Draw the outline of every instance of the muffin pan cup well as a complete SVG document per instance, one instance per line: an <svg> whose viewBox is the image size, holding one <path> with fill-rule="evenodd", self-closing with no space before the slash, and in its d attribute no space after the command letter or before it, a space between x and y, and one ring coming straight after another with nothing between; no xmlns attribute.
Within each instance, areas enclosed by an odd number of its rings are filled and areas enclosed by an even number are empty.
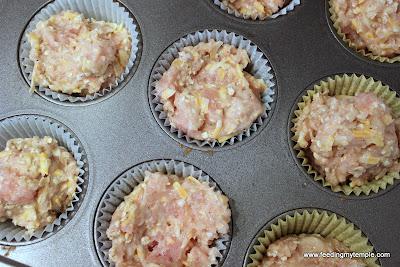
<svg viewBox="0 0 400 267"><path fill-rule="evenodd" d="M397 63L397 65L400 61L400 55L395 57L391 57L391 58L383 56L375 55L369 51L365 49L361 49L357 47L357 45L348 38L347 38L345 33L343 33L339 23L338 21L338 17L333 7L333 0L326 0L327 2L327 8L329 13L328 15L332 26L339 39L352 50L357 53L361 56L363 56L368 59L376 61L382 63L386 63L390 64Z"/></svg>
<svg viewBox="0 0 400 267"><path fill-rule="evenodd" d="M225 147L235 145L250 138L254 137L255 132L260 131L268 122L274 106L274 100L277 88L274 75L273 70L268 60L261 50L253 43L244 37L231 32L215 30L205 30L192 33L181 38L166 49L158 59L153 69L149 84L149 96L150 106L154 116L161 128L169 135L178 142L186 146L202 150L207 150L211 148L216 150ZM167 114L163 109L163 105L160 100L159 96L156 95L156 85L163 75L169 68L174 60L178 58L178 54L184 47L197 45L201 42L209 42L210 40L221 41L232 46L246 50L250 58L250 62L246 69L251 74L257 78L264 80L268 88L262 95L261 100L264 105L265 110L250 127L239 134L221 143L217 141L202 141L191 138L186 135L180 130L173 127L170 123Z"/></svg>
<svg viewBox="0 0 400 267"><path fill-rule="evenodd" d="M186 177L191 176L202 182L207 182L211 188L224 194L214 180L205 173L192 165L182 162L174 160L154 160L139 164L131 168L119 176L108 188L101 199L97 209L94 225L94 237L97 254L103 266L116 266L109 259L108 252L112 245L106 234L107 229L109 228L112 216L118 206L124 201L124 197L130 194L138 184L144 181L146 171L153 172L159 172L170 175L176 175L180 177ZM222 265L229 250L232 232L222 236L214 242L213 246L217 248L220 254L217 258L218 262L218 267ZM230 222L230 232L232 229L232 219Z"/></svg>
<svg viewBox="0 0 400 267"><path fill-rule="evenodd" d="M293 11L294 10L296 6L301 4L301 0L286 0L284 6L275 13L270 16L261 16L257 15L255 16L251 16L242 14L236 10L233 9L228 6L227 6L220 0L205 0L207 1L211 1L221 9L229 14L234 16L238 18L252 20L261 20L272 19L285 15L289 12Z"/></svg>
<svg viewBox="0 0 400 267"><path fill-rule="evenodd" d="M95 103L95 100L102 100L122 89L137 67L140 56L142 46L140 29L136 20L131 12L120 2L111 0L55 0L45 5L35 13L28 23L20 39L18 56L20 68L24 78L29 85L32 83L32 75L34 67L34 63L29 57L31 47L27 35L34 30L39 22L49 19L52 16L64 11L71 10L83 14L85 18L92 18L98 21L105 21L123 25L127 29L131 39L131 53L127 64L122 74L117 78L115 82L108 87L104 88L93 94L82 96L69 95L64 93L52 91L49 87L35 86L35 92L49 101L65 105L81 104L85 103L88 104Z"/></svg>
<svg viewBox="0 0 400 267"><path fill-rule="evenodd" d="M368 78L363 75L349 74L343 74L330 77L315 84L311 90L307 90L297 105L298 107L294 112L292 120L292 127L296 123L303 110L304 106L312 101L313 97L316 93L325 94L331 96L346 95L353 96L359 93L372 92L385 102L384 103L391 108L393 118L397 120L400 116L400 98L397 97L396 92L391 90L388 86L379 81L375 81L372 77ZM306 150L302 149L297 142L298 137L293 128L291 128L292 134L293 148L297 158L302 166L311 177L325 187L329 188L334 192L340 192L346 195L353 194L357 196L362 194L367 196L372 193L376 193L381 190L384 190L395 182L400 176L398 172L390 172L379 179L375 179L361 186L353 187L347 184L341 184L334 186L327 182L324 178L311 164L307 156Z"/></svg>
<svg viewBox="0 0 400 267"><path fill-rule="evenodd" d="M266 256L268 246L277 240L288 235L311 234L317 234L327 238L333 238L343 243L349 248L351 252L367 253L375 251L373 247L366 236L355 225L344 218L334 213L323 210L313 209L300 209L285 213L265 225L262 230L258 233L249 247L243 267L257 267ZM368 258L363 261L369 267L374 267L379 266L377 258Z"/></svg>
<svg viewBox="0 0 400 267"><path fill-rule="evenodd" d="M72 201L64 212L59 215L54 222L48 225L44 228L36 231L31 234L27 232L24 228L15 225L9 220L0 224L0 244L5 245L10 245L14 246L31 244L38 242L52 235L61 229L72 219L77 210L80 206L85 196L88 182L88 164L85 151L79 140L73 132L61 123L51 118L39 115L17 115L0 120L0 150L4 150L8 140L16 138L30 138L36 136L40 137L49 136L57 140L59 146L65 147L73 156L77 163L79 170L79 174L77 182L77 187L74 195Z"/></svg>

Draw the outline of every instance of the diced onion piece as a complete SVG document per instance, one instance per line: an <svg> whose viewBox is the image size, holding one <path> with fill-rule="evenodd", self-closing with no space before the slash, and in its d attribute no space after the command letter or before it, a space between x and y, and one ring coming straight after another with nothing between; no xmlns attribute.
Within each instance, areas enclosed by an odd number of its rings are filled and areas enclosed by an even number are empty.
<svg viewBox="0 0 400 267"><path fill-rule="evenodd" d="M188 176L187 179L191 182L195 184L201 184L201 182L197 179L192 176Z"/></svg>
<svg viewBox="0 0 400 267"><path fill-rule="evenodd" d="M48 175L48 173L50 165L50 161L47 154L45 153L40 153L39 158L39 163L40 165L39 170L42 175Z"/></svg>
<svg viewBox="0 0 400 267"><path fill-rule="evenodd" d="M176 90L172 88L168 88L162 92L162 97L163 99L167 99L171 97L175 94Z"/></svg>
<svg viewBox="0 0 400 267"><path fill-rule="evenodd" d="M182 199L186 199L188 195L186 190L183 188L179 182L174 182L173 186L176 191L177 191L179 195Z"/></svg>

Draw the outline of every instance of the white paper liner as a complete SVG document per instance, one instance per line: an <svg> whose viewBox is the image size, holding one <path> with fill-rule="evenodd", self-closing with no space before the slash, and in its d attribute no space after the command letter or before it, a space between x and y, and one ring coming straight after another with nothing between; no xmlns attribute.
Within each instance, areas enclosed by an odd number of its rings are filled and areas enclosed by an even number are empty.
<svg viewBox="0 0 400 267"><path fill-rule="evenodd" d="M282 8L278 11L270 16L252 16L244 15L240 13L236 10L232 9L229 7L225 5L219 0L211 0L214 4L218 6L223 10L227 12L228 14L233 15L239 18L245 19L258 20L264 20L268 18L272 18L270 19L276 18L280 16L285 15L289 12L293 10L294 10L295 6L300 5L301 1L302 0L292 0L288 3Z"/></svg>
<svg viewBox="0 0 400 267"><path fill-rule="evenodd" d="M66 127L59 122L44 116L34 115L19 115L0 120L0 151L5 149L7 140L15 138L30 138L36 136L40 137L49 136L57 140L59 145L65 147L73 156L77 163L79 170L79 174L77 182L77 187L71 203L68 207L65 212L60 215L53 223L48 225L43 229L36 231L30 236L25 229L15 225L9 220L0 224L0 244L13 245L22 245L37 242L53 234L62 228L66 223L70 221L80 205L85 195L88 181L88 170L86 154L81 144L75 135Z"/></svg>
<svg viewBox="0 0 400 267"><path fill-rule="evenodd" d="M176 175L182 177L192 176L201 181L207 182L214 191L219 191L223 194L222 190L218 186L215 181L204 172L193 166L176 160L152 160L154 161L145 162L135 166L125 172L116 179L109 187L101 199L96 212L94 226L94 235L96 251L103 266L116 266L109 259L108 252L113 243L107 237L106 232L109 227L112 216L116 209L124 199L125 196L129 195L138 184L144 181L145 171L155 172L159 172L171 175ZM231 239L231 233L220 237L215 241L215 245L218 249L219 253L217 266L221 266L226 257L229 250ZM232 219L230 225L230 231L232 231Z"/></svg>
<svg viewBox="0 0 400 267"><path fill-rule="evenodd" d="M256 45L244 37L231 32L215 30L211 31L205 30L193 33L183 37L166 49L159 58L154 67L151 76L149 85L149 98L152 111L159 125L167 132L171 133L173 138L185 144L194 144L200 147L222 147L225 145L231 145L244 139L249 137L261 127L267 120L269 114L272 109L273 98L276 91L275 79L271 65L266 57ZM207 42L213 39L219 41L246 50L250 58L250 62L246 69L254 76L263 79L269 88L263 94L261 99L265 107L265 111L257 118L250 127L239 134L221 143L217 141L206 141L198 140L188 137L182 131L172 127L166 113L163 109L163 105L156 94L155 87L157 82L161 79L163 75L169 68L174 60L178 57L178 53L186 46L194 46L201 42Z"/></svg>
<svg viewBox="0 0 400 267"><path fill-rule="evenodd" d="M136 21L127 9L118 2L111 0L55 0L55 1L43 7L31 20L27 26L21 38L19 50L19 58L21 70L26 80L31 83L34 64L29 58L29 54L31 47L26 35L35 29L38 22L46 20L52 16L66 10L72 10L83 14L87 18L93 18L99 21L114 22L112 23L123 24L130 34L132 43L130 58L124 71L110 87L102 89L94 94L83 96L75 96L53 91L46 87L36 86L36 92L44 98L51 99L56 102L67 102L76 103L94 100L104 96L115 90L120 89L124 80L135 65L140 43L139 28Z"/></svg>

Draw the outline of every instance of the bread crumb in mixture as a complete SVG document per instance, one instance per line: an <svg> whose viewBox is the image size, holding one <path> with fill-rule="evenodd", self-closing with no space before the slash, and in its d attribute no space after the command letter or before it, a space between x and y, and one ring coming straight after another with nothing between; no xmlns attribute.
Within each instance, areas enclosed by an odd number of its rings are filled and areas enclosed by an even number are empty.
<svg viewBox="0 0 400 267"><path fill-rule="evenodd" d="M219 192L215 192L206 182L202 182L190 176L185 178L159 173L145 172L145 181L135 187L132 193L125 197L124 201L120 204L114 213L107 234L112 243L109 255L111 260L119 267L124 266L156 266L171 267L200 266L205 267L217 263L217 257L220 253L213 243L216 239L228 233L231 214L228 203L228 198Z"/></svg>
<svg viewBox="0 0 400 267"><path fill-rule="evenodd" d="M399 159L400 155L398 137L399 132L397 127L398 121L393 118L390 108L380 99L372 93L361 93L355 96L346 96L342 95L333 97L318 93L313 96L313 100L305 105L294 127L295 132L298 137L297 143L302 148L306 150L313 165L332 186L349 182L352 187L362 185L372 180L381 178L389 172L400 170Z"/></svg>
<svg viewBox="0 0 400 267"><path fill-rule="evenodd" d="M179 53L179 57L172 62L171 66L164 74L156 86L156 93L159 97L165 111L172 126L184 132L187 136L198 140L217 141L221 143L249 128L252 124L265 110L261 97L262 93L267 90L267 86L263 80L256 78L244 70L250 62L247 52L243 49L212 40L206 43L202 42L195 46L187 46Z"/></svg>
<svg viewBox="0 0 400 267"><path fill-rule="evenodd" d="M64 212L71 202L77 186L77 180L79 172L76 161L73 157L64 147L58 146L58 142L53 138L46 136L42 138L37 137L29 138L20 138L8 140L5 150L0 152L0 223L10 219L14 224L26 228L30 233L52 223L60 214Z"/></svg>
<svg viewBox="0 0 400 267"><path fill-rule="evenodd" d="M33 91L37 85L47 87L56 92L61 92L70 95L74 94L83 96L96 93L102 89L110 87L123 72L129 60L131 49L131 37L123 25L90 19L86 19L83 15L73 11L65 11L52 16L48 20L39 22L34 31L28 34L31 49L29 57L34 63L31 85Z"/></svg>

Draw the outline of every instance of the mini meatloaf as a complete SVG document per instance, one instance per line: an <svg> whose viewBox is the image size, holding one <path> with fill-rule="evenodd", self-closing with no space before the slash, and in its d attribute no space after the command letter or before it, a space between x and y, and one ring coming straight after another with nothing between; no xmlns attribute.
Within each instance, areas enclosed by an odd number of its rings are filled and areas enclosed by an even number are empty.
<svg viewBox="0 0 400 267"><path fill-rule="evenodd" d="M47 20L38 23L35 30L28 34L28 38L31 45L30 58L34 63L31 85L32 90L38 85L49 88L53 91L68 94L86 95L95 93L104 88L109 88L123 72L129 60L131 48L131 38L126 29L121 25L86 18L81 14L71 11L65 11L51 17Z"/></svg>
<svg viewBox="0 0 400 267"><path fill-rule="evenodd" d="M126 196L124 201L120 204L113 215L107 235L112 242L112 246L109 254L112 261L118 266L154 266L173 267L196 266L210 266L217 262L218 250L213 244L215 240L229 232L230 212L227 198L219 192L215 192L206 182L202 182L190 176L185 178L157 173L145 172L145 181L138 185L130 195Z"/></svg>
<svg viewBox="0 0 400 267"><path fill-rule="evenodd" d="M223 0L222 3L234 10L245 16L248 16L254 18L256 17L263 18L270 16L275 13L284 6L285 0Z"/></svg>
<svg viewBox="0 0 400 267"><path fill-rule="evenodd" d="M355 44L358 49L368 51L377 56L394 57L400 55L400 0L332 0L332 7L337 16L337 21L342 31L351 42Z"/></svg>
<svg viewBox="0 0 400 267"><path fill-rule="evenodd" d="M334 267L341 266L362 267L367 265L359 259L352 259L344 257L343 258L337 257L304 257L304 253L314 253L319 254L320 252L329 253L338 253L351 252L349 248L342 243L335 239L322 237L318 234L303 234L299 235L294 235L286 236L270 244L267 249L267 255L260 266L261 267L279 267L283 266L292 267L306 267L315 266Z"/></svg>
<svg viewBox="0 0 400 267"><path fill-rule="evenodd" d="M12 139L8 141L5 150L0 152L0 223L10 219L14 224L25 228L30 232L40 229L53 222L60 213L64 212L71 202L77 186L77 177L79 173L76 161L73 157L64 147L60 147L55 139L47 136L43 138L36 137Z"/></svg>
<svg viewBox="0 0 400 267"><path fill-rule="evenodd" d="M295 131L298 137L297 141L301 148L306 149L314 167L325 176L326 180L333 186L350 181L350 186L360 186L371 180L380 178L391 171L399 171L399 150L397 121L392 117L390 108L380 99L372 93L362 93L355 96L338 96L332 97L316 93L311 102L305 105L295 125Z"/></svg>
<svg viewBox="0 0 400 267"><path fill-rule="evenodd" d="M217 141L221 143L247 129L265 110L261 98L262 93L267 89L266 83L261 79L257 79L244 70L250 61L248 54L244 49L238 48L212 40L207 43L202 42L195 46L187 46L179 53L179 57L173 61L171 66L164 74L156 86L156 93L160 98L162 104L172 126L184 132L187 136L198 140Z"/></svg>

